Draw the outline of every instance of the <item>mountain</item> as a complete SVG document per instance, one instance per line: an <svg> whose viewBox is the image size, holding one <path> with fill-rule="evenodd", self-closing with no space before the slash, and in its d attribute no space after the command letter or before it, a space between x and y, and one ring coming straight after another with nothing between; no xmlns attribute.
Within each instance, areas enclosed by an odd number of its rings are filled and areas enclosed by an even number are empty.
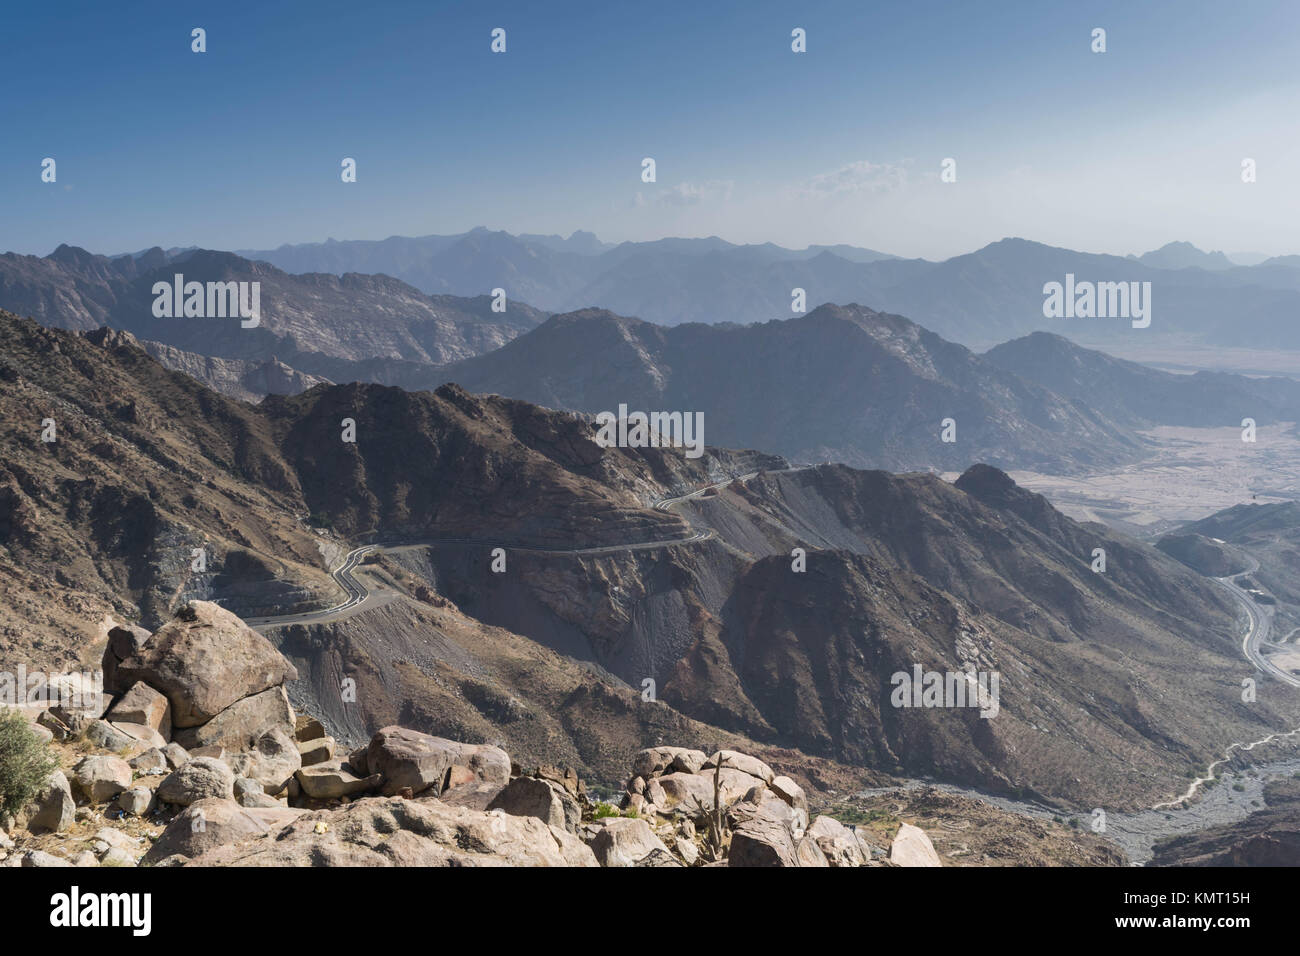
<svg viewBox="0 0 1300 956"><path fill-rule="evenodd" d="M992 348L982 356L986 361L1085 405L1112 420L1135 428L1159 424L1198 427L1239 427L1243 417L1251 417L1261 424L1300 421L1300 381L1287 378L1256 378L1226 373L1201 371L1188 375L1161 371L1078 346L1062 336L1044 332L1036 332Z"/></svg>
<svg viewBox="0 0 1300 956"><path fill-rule="evenodd" d="M170 257L160 249L112 259L64 245L47 257L0 255L0 306L54 327L85 330L105 325L129 331L139 339L207 358L259 363L275 359L302 375L344 380L365 378L365 368L349 367L352 362L392 361L441 364L494 348L540 321L543 315L524 303L507 300L506 312L493 312L488 290L475 299L425 295L409 285L384 275L291 275L269 265L222 252L192 250ZM153 311L155 282L171 286L177 273L187 282L260 282L261 321L258 327L244 327L238 318L156 318Z"/></svg>
<svg viewBox="0 0 1300 956"><path fill-rule="evenodd" d="M701 239L673 238L641 242L603 243L590 233L575 232L567 239L529 234L517 236L480 227L461 235L288 246L273 250L244 250L241 255L268 262L291 272L383 272L397 277L426 292L473 296L502 286L509 294L554 312L596 305L671 325L689 321L736 321L789 313L792 288L803 287L821 301L863 299L860 265L895 259L887 254L848 245L813 245L797 251L772 244L736 245L715 236Z"/></svg>
<svg viewBox="0 0 1300 956"><path fill-rule="evenodd" d="M294 246L244 253L290 271L387 272L425 291L472 296L496 287L554 313L597 307L663 324L746 322L790 315L793 289L802 288L810 302L863 302L883 311L907 315L944 337L976 348L1040 330L1110 347L1164 338L1251 348L1300 348L1300 335L1291 319L1300 303L1300 258L1278 257L1250 266L1236 265L1220 252L1206 253L1179 241L1137 257L1084 253L1012 237L940 262L892 257L869 249L839 245L790 250L773 244L736 245L716 237L623 243L611 248L593 238L514 236L481 228L456 236ZM1089 319L1044 317L1044 284L1065 281L1067 273L1087 282L1151 282L1151 326L1135 330L1125 318Z"/></svg>
<svg viewBox="0 0 1300 956"><path fill-rule="evenodd" d="M1065 472L1132 460L1142 454L1142 443L1133 433L1089 408L1010 373L902 318L857 306L822 306L802 317L747 326L691 324L669 328L595 309L557 316L498 351L443 368L437 380L457 381L473 391L500 393L551 407L595 413L625 405L632 410L703 411L708 440L725 446L765 448L800 461L833 459L856 465L900 469L960 470L976 458L1006 467ZM941 441L944 418L956 420L956 443Z"/></svg>
<svg viewBox="0 0 1300 956"><path fill-rule="evenodd" d="M1246 552L1258 562L1260 568L1247 579L1250 586L1264 588L1276 604L1271 628L1282 650L1291 650L1290 640L1300 626L1300 500L1281 502L1237 505L1178 528L1179 535L1197 535L1231 545L1234 550Z"/></svg>
<svg viewBox="0 0 1300 956"><path fill-rule="evenodd" d="M18 664L57 672L95 668L113 622L157 627L189 600L213 601L245 617L302 613L339 603L332 576L351 544L325 524L352 535L372 527L425 539L446 536L564 548L628 540L688 538L692 532L680 516L646 506L645 499L709 479L712 472L783 464L771 456L710 453L695 461L659 448L635 454L592 444L588 422L513 402L475 398L455 388L415 395L376 386L321 386L304 395L255 407L221 396L158 363L127 333L106 329L72 334L0 311L0 577L7 597L0 609L0 671L13 673ZM329 717L342 741L364 737L403 714L422 728L516 741L524 760L567 763L606 779L625 770L632 753L665 737L695 746L743 740L660 705L640 705L639 691L517 634L483 626L393 563L373 609L344 620L290 625L272 633L303 664L298 703ZM340 715L338 685L316 680L328 667L351 675L361 689L357 706ZM339 416L358 420L357 446L340 442ZM40 441L46 418L53 418L55 442ZM195 550L203 552L204 568L194 568Z"/></svg>
<svg viewBox="0 0 1300 956"><path fill-rule="evenodd" d="M212 600L255 621L298 670L294 704L322 717L341 741L362 740L393 721L457 739L504 739L527 760L563 759L604 779L658 735L706 747L709 736L745 741L800 765L931 776L1072 805L1128 806L1162 797L1231 742L1295 718L1281 699L1241 708L1232 693L1241 669L1234 597L1152 547L1066 517L989 465L970 467L957 482L836 466L796 468L776 456L712 447L698 459L671 448L601 448L592 420L450 385L425 394L376 385L324 385L252 406L223 397L158 364L124 332L55 330L0 314L0 568L7 594L0 658L51 666L95 659L111 619L156 625L185 600ZM968 708L899 708L892 700L898 673L963 671L966 664L1002 680L996 717ZM897 350L921 334L900 319L827 313L813 321L878 327ZM345 553L368 540L374 552L351 559L353 606L329 611ZM972 361L966 350L929 343L932 361ZM342 677L356 682L356 703L339 698ZM48 417L56 424L57 442L39 440ZM1091 570L1099 548L1107 555L1104 573ZM206 568L192 566L195 548L207 554Z"/></svg>
<svg viewBox="0 0 1300 956"><path fill-rule="evenodd" d="M1175 241L1135 258L1139 261L1154 268L1174 270L1196 268L1212 271L1233 268L1236 264L1221 251L1205 252L1187 242Z"/></svg>
<svg viewBox="0 0 1300 956"><path fill-rule="evenodd" d="M1283 717L1240 707L1220 688L1233 686L1240 669L1235 607L1227 593L1156 550L1093 525L1076 524L993 468L977 465L953 486L935 477L823 467L763 473L683 504L681 513L714 536L692 547L613 554L577 564L554 557L528 558L518 577L494 582L478 560L446 547L423 550L416 568L459 608L478 619L596 662L634 686L652 680L661 699L683 713L763 743L793 747L811 755L910 776L929 773L1001 792L1033 793L1045 799L1130 805L1169 798L1183 776L1217 757L1215 748ZM969 663L982 673L1001 673L1001 712L990 720L969 709L898 709L889 703L897 673L956 672ZM1089 563L1099 547L1108 556L1106 573L1094 573ZM791 566L794 547L807 548L806 571Z"/></svg>

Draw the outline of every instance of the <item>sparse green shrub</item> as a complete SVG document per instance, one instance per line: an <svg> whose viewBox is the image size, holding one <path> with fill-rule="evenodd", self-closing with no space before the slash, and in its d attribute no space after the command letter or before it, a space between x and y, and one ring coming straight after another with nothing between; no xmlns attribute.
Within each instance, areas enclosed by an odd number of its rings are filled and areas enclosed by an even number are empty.
<svg viewBox="0 0 1300 956"><path fill-rule="evenodd" d="M10 814L16 814L42 791L50 774L58 765L57 759L50 751L47 743L40 741L20 711L0 706L0 811Z"/></svg>
<svg viewBox="0 0 1300 956"><path fill-rule="evenodd" d="M594 819L600 819L619 816L620 812L613 804L605 802L601 802L597 804L593 814Z"/></svg>

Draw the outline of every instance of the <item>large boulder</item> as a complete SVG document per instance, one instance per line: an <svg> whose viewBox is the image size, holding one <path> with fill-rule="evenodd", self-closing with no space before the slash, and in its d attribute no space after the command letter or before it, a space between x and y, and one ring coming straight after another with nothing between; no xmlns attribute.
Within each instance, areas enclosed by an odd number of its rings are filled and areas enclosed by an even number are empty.
<svg viewBox="0 0 1300 956"><path fill-rule="evenodd" d="M807 811L808 805L805 793L801 787L787 776L776 776L770 783L771 790L793 809Z"/></svg>
<svg viewBox="0 0 1300 956"><path fill-rule="evenodd" d="M160 749L166 746L168 742L162 734L147 725L124 722L111 724L113 728L131 738L131 742L126 749L135 750L140 750L144 748Z"/></svg>
<svg viewBox="0 0 1300 956"><path fill-rule="evenodd" d="M327 735L306 740L295 741L303 767L327 762L334 758L337 744L333 737Z"/></svg>
<svg viewBox="0 0 1300 956"><path fill-rule="evenodd" d="M644 749L636 754L633 759L632 772L634 777L649 778L673 769L679 772L691 774L698 772L707 760L706 755L701 751L680 747L663 746Z"/></svg>
<svg viewBox="0 0 1300 956"><path fill-rule="evenodd" d="M46 831L59 832L67 830L74 822L76 807L70 784L65 774L60 770L55 770L50 775L42 791L35 800L38 809L29 818L27 822L28 829L34 832Z"/></svg>
<svg viewBox="0 0 1300 956"><path fill-rule="evenodd" d="M86 800L93 804L106 803L131 786L133 775L132 769L126 761L116 756L89 756L84 758L73 767L71 782L76 791L82 794Z"/></svg>
<svg viewBox="0 0 1300 956"><path fill-rule="evenodd" d="M152 748L132 758L128 761L133 770L143 775L155 775L159 773L165 773L169 766L164 750L157 748Z"/></svg>
<svg viewBox="0 0 1300 956"><path fill-rule="evenodd" d="M733 832L728 857L728 865L738 867L787 867L828 865L813 840L808 837L797 842L790 821L791 811L780 799L772 798L770 803L762 806L759 811L738 825Z"/></svg>
<svg viewBox="0 0 1300 956"><path fill-rule="evenodd" d="M512 815L535 817L550 825L576 834L581 818L581 809L577 801L561 785L537 778L521 776L513 780L499 792L487 806L487 810L500 809Z"/></svg>
<svg viewBox="0 0 1300 956"><path fill-rule="evenodd" d="M116 803L119 809L124 813L131 816L143 816L155 806L156 801L154 792L144 787L136 787L123 792L116 799Z"/></svg>
<svg viewBox="0 0 1300 956"><path fill-rule="evenodd" d="M702 771L695 774L674 772L652 779L646 789L646 798L659 809L695 817L712 811L714 799L714 771ZM718 776L718 799L724 809L741 800L756 786L763 786L762 781L743 772L724 766Z"/></svg>
<svg viewBox="0 0 1300 956"><path fill-rule="evenodd" d="M105 718L114 724L127 723L147 726L167 739L171 734L171 704L165 696L142 681L138 681L113 703L105 714Z"/></svg>
<svg viewBox="0 0 1300 956"><path fill-rule="evenodd" d="M238 754L227 761L240 776L257 781L267 794L277 794L283 791L303 764L295 741L279 728L274 728L261 736L254 742L253 749L247 753Z"/></svg>
<svg viewBox="0 0 1300 956"><path fill-rule="evenodd" d="M174 741L189 750L212 746L218 746L232 751L249 749L261 735L275 728L291 738L294 718L294 711L283 686L277 686L239 700L202 725L178 730L174 734Z"/></svg>
<svg viewBox="0 0 1300 956"><path fill-rule="evenodd" d="M120 663L138 652L150 640L151 634L146 628L129 625L119 625L110 629L107 636L107 645L102 659L103 681L105 690L111 693L119 693L127 689L130 685L121 683L118 673Z"/></svg>
<svg viewBox="0 0 1300 956"><path fill-rule="evenodd" d="M92 745L103 749L117 752L127 750L137 745L137 739L123 730L102 719L94 719L86 727L84 733L85 740Z"/></svg>
<svg viewBox="0 0 1300 956"><path fill-rule="evenodd" d="M796 840L796 857L797 865L801 867L816 867L827 868L831 865L815 840L806 835Z"/></svg>
<svg viewBox="0 0 1300 956"><path fill-rule="evenodd" d="M774 779L774 773L766 764L757 758L739 752L728 750L721 750L709 757L703 765L701 772L707 771L715 768L721 759L724 770L730 768L741 772L758 779L767 784L771 784Z"/></svg>
<svg viewBox="0 0 1300 956"><path fill-rule="evenodd" d="M316 718L309 715L297 715L293 736L295 740L303 743L322 738L326 736L325 726Z"/></svg>
<svg viewBox="0 0 1300 956"><path fill-rule="evenodd" d="M191 758L186 749L173 741L168 744L162 751L165 757L168 766L173 769L178 769L186 763L188 763Z"/></svg>
<svg viewBox="0 0 1300 956"><path fill-rule="evenodd" d="M159 785L156 792L160 801L179 806L187 806L206 798L233 799L234 774L230 767L222 761L212 757L196 757L164 779Z"/></svg>
<svg viewBox="0 0 1300 956"><path fill-rule="evenodd" d="M854 832L834 818L823 815L816 818L807 831L807 836L815 842L831 867L858 867L864 865L867 858L863 845Z"/></svg>
<svg viewBox="0 0 1300 956"><path fill-rule="evenodd" d="M590 846L600 865L608 867L635 867L658 850L671 857L666 847L644 819L611 817L600 821L601 828L590 842Z"/></svg>
<svg viewBox="0 0 1300 956"><path fill-rule="evenodd" d="M653 793L654 803L660 810L677 812L690 817L697 817L713 810L714 790L712 777L698 774L672 773L654 779L655 788L647 787L647 793Z"/></svg>
<svg viewBox="0 0 1300 956"><path fill-rule="evenodd" d="M232 800L217 798L204 798L191 804L170 823L141 861L145 865L151 865L176 854L192 858L220 846L270 833L290 823L304 811L282 808L244 808Z"/></svg>
<svg viewBox="0 0 1300 956"><path fill-rule="evenodd" d="M275 808L281 806L280 802L267 794L262 784L252 779L237 777L234 786L234 796L237 803L244 807L255 807Z"/></svg>
<svg viewBox="0 0 1300 956"><path fill-rule="evenodd" d="M264 836L217 848L190 861L190 865L282 867L313 866L598 866L592 851L575 836L532 817L512 816L500 811L485 812L443 804L439 801L376 797L360 799L340 809L305 814L270 837Z"/></svg>
<svg viewBox="0 0 1300 956"><path fill-rule="evenodd" d="M328 763L301 768L296 772L295 777L304 794L312 799L326 800L372 792L379 789L384 779L379 775L373 774L367 777L358 777L342 767L336 760Z"/></svg>
<svg viewBox="0 0 1300 956"><path fill-rule="evenodd" d="M204 724L241 699L260 693L297 677L294 667L263 637L230 612L211 602L193 601L180 608L175 617L156 632L143 646L116 666L116 682L129 685L141 680L166 695L171 705L171 719L175 728L188 728Z"/></svg>
<svg viewBox="0 0 1300 956"><path fill-rule="evenodd" d="M890 849L890 861L899 867L941 867L942 863L929 837L922 829L904 822L895 836Z"/></svg>
<svg viewBox="0 0 1300 956"><path fill-rule="evenodd" d="M365 756L366 772L383 776L383 794L396 795L409 788L413 796L431 789L434 796L440 795L451 783L454 775L458 784L473 780L504 785L510 781L510 757L498 747L461 743L395 726L381 729L372 739ZM453 774L454 769L464 770L464 774Z"/></svg>

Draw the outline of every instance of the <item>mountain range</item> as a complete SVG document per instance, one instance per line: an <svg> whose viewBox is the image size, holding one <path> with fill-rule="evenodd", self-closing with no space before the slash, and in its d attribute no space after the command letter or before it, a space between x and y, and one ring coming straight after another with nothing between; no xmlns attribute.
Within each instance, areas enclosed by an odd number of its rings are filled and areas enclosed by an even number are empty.
<svg viewBox="0 0 1300 956"><path fill-rule="evenodd" d="M3 313L0 383L0 568L8 596L0 638L3 657L66 667L98 654L109 619L157 624L178 601L212 599L244 616L295 614L337 602L327 572L357 540L380 546L359 572L368 596L358 609L262 625L302 675L294 691L341 741L360 740L396 719L426 733L506 741L522 760L570 762L601 781L625 770L629 756L664 734L703 745L710 736L877 774L929 775L1063 803L1129 805L1162 797L1230 742L1292 718L1281 701L1240 706L1236 604L1227 593L1151 546L1069 519L989 465L972 466L957 482L832 465L797 467L773 455L712 447L698 460L669 448L601 448L590 418L447 385L430 394L374 385L322 385L253 406L220 395L157 363L127 332L53 330ZM950 672L968 665L1003 675L999 717L988 721L973 710L891 707L892 676L916 668ZM356 703L339 698L343 676L357 684ZM1104 574L1089 567L1098 547L1109 556ZM344 440L344 418L353 420L355 443ZM50 418L57 440L41 441Z"/></svg>
<svg viewBox="0 0 1300 956"><path fill-rule="evenodd" d="M976 458L1006 467L1067 472L1133 460L1143 454L1143 442L1133 431L1048 388L1011 373L901 317L858 306L823 306L802 317L744 326L691 324L667 327L594 309L553 317L532 332L493 352L440 369L434 380L454 381L473 391L505 394L545 406L594 413L618 408L702 411L710 443L771 450L800 461L834 460L871 468L960 470ZM955 421L955 441L944 441L944 419Z"/></svg>
<svg viewBox="0 0 1300 956"><path fill-rule="evenodd" d="M64 244L47 257L0 255L0 306L53 327L82 330L108 325L189 355L255 365L276 359L304 374L349 380L364 378L355 363L435 365L487 351L537 324L544 315L522 302L506 301L505 312L493 311L488 289L475 299L427 295L387 275L288 274L265 263L249 261L231 253L191 249L167 253L158 247L141 254L107 258ZM261 324L247 328L237 319L159 318L154 313L156 282L171 286L177 273L187 282L260 282Z"/></svg>
<svg viewBox="0 0 1300 956"><path fill-rule="evenodd" d="M1056 332L1100 346L1163 338L1251 348L1300 348L1300 328L1292 321L1300 305L1300 264L1294 256L1275 257L1251 266L1237 265L1222 253L1206 253L1179 241L1136 257L1085 253L1011 237L941 262L904 258L850 246L812 246L797 251L770 244L736 245L715 237L607 244L584 232L566 238L520 235L480 228L458 235L298 245L240 252L292 272L386 272L428 293L476 296L498 287L539 308L555 313L597 307L663 324L759 321L791 315L793 289L804 289L809 307L826 302L863 302L879 310L903 314L948 339L980 349L1037 330ZM1153 314L1150 328L1135 331L1122 319L1057 319L1043 317L1044 283L1065 281L1067 273L1089 282L1152 282Z"/></svg>
<svg viewBox="0 0 1300 956"><path fill-rule="evenodd" d="M802 316L764 322L660 325L593 308L551 317L507 296L504 312L493 310L492 297L431 296L386 275L292 273L230 253L156 249L111 259L65 245L47 257L0 255L0 304L57 328L90 329L104 324L130 332L159 361L233 397L253 402L268 394L296 394L323 382L371 382L421 391L449 383L588 414L627 408L703 412L711 440L725 446L760 448L801 461L840 461L863 467L959 471L974 459L1009 468L1067 474L1123 465L1143 457L1150 448L1138 431L1156 425L1236 426L1247 416L1263 424L1300 421L1300 387L1295 380L1206 372L1177 376L1085 349L1058 335L1039 331L978 354L900 316L856 305L819 307ZM261 325L246 329L236 319L156 318L152 311L154 282L171 284L176 273L198 282L259 282L262 289ZM664 255L753 255L758 247L727 247L721 240L664 240ZM567 250L594 246L594 236L555 240L563 255L637 260L645 250L620 246L597 253ZM483 232L439 240L463 253L470 239L489 244L501 235ZM805 262L835 254L823 251L801 261L777 249L772 261Z"/></svg>

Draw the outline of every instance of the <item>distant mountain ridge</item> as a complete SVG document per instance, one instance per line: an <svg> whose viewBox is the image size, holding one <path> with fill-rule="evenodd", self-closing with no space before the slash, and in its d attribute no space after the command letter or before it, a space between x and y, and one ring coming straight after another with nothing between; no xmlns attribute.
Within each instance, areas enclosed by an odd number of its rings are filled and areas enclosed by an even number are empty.
<svg viewBox="0 0 1300 956"><path fill-rule="evenodd" d="M1036 332L992 348L982 356L985 360L1067 397L1078 400L1115 421L1138 428L1157 424L1199 427L1237 427L1245 416L1261 424L1300 421L1300 380L1280 377L1256 378L1228 373L1201 371L1189 375L1162 371L1078 346L1062 336L1044 332Z"/></svg>
<svg viewBox="0 0 1300 956"><path fill-rule="evenodd" d="M1187 242L1175 241L1140 256L1133 257L1146 264L1161 269L1174 269L1197 268L1213 271L1232 268L1237 264L1221 251L1205 252Z"/></svg>
<svg viewBox="0 0 1300 956"><path fill-rule="evenodd" d="M788 249L772 244L736 245L717 238L626 242L612 247L588 233L567 237L512 234L480 228L459 235L300 245L242 253L292 272L387 272L428 293L476 295L498 286L539 307L558 313L596 306L662 324L745 322L791 315L793 289L803 289L810 302L863 302L881 310L905 315L949 339L978 348L1041 329L1100 344L1130 341L1135 330L1115 320L1062 320L1043 316L1044 284L1072 274L1082 281L1152 282L1153 324L1141 334L1258 348L1300 348L1300 330L1291 319L1300 309L1300 257L1276 257L1252 266L1237 265L1221 252L1204 252L1185 242L1174 242L1139 256L1098 255L1010 237L947 260L904 259L867 249L840 245Z"/></svg>
<svg viewBox="0 0 1300 956"><path fill-rule="evenodd" d="M159 248L110 259L65 244L46 257L0 254L0 306L55 328L89 330L105 324L183 352L222 360L262 363L274 357L301 374L324 378L367 379L366 370L352 363L394 361L437 366L489 350L537 324L545 315L523 302L507 298L504 312L494 311L488 291L474 299L427 295L399 280L383 274L288 274L265 262L255 262L228 252L186 249L170 255ZM177 273L187 282L259 282L261 314L258 326L246 328L233 318L157 318L153 313L155 282L172 284Z"/></svg>

